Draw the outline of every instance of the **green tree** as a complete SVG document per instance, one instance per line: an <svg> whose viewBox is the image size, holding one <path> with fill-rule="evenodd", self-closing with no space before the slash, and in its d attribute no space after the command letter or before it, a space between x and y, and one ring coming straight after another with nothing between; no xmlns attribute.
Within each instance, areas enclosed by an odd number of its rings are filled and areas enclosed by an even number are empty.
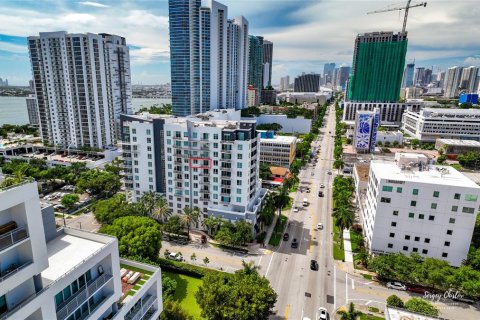
<svg viewBox="0 0 480 320"><path fill-rule="evenodd" d="M256 126L256 129L259 130L277 131L278 131L282 130L282 126L280 124L276 123L264 123Z"/></svg>
<svg viewBox="0 0 480 320"><path fill-rule="evenodd" d="M195 295L196 299L202 310L202 316L207 319L224 320L230 319L245 320L261 320L266 319L270 316L278 296L270 286L269 282L265 277L259 276L257 272L246 273L243 269L232 274L220 273L210 273L205 276L201 285Z"/></svg>
<svg viewBox="0 0 480 320"><path fill-rule="evenodd" d="M162 275L162 296L164 301L173 298L174 295L177 288L177 282L176 280L164 275L163 277Z"/></svg>
<svg viewBox="0 0 480 320"><path fill-rule="evenodd" d="M420 140L416 139L412 139L410 142L411 145L413 149L417 149L420 144Z"/></svg>
<svg viewBox="0 0 480 320"><path fill-rule="evenodd" d="M477 215L473 233L471 243L475 248L480 248L480 215Z"/></svg>
<svg viewBox="0 0 480 320"><path fill-rule="evenodd" d="M167 200L162 196L158 195L155 191L150 191L142 194L142 195L138 202L138 207L142 215L147 215L154 219L158 221L163 222L171 215L171 211L169 209Z"/></svg>
<svg viewBox="0 0 480 320"><path fill-rule="evenodd" d="M206 228L208 233L211 234L215 234L218 229L222 224L223 223L222 219L217 217L210 216L208 217L203 219L202 221L202 225Z"/></svg>
<svg viewBox="0 0 480 320"><path fill-rule="evenodd" d="M90 190L92 195L95 195L104 198L110 197L115 194L120 190L121 186L120 178L116 175L105 171L95 170L90 170L82 173L77 181L77 190L80 194L86 191L86 190Z"/></svg>
<svg viewBox="0 0 480 320"><path fill-rule="evenodd" d="M65 194L61 199L61 204L68 210L72 209L75 205L80 199L79 195L77 194Z"/></svg>
<svg viewBox="0 0 480 320"><path fill-rule="evenodd" d="M344 320L355 320L360 316L360 312L356 310L355 311L355 307L353 303L350 303L349 306L348 311L341 313L341 319Z"/></svg>
<svg viewBox="0 0 480 320"><path fill-rule="evenodd" d="M190 256L191 261L194 263L195 262L197 258L195 253L191 253L193 254Z"/></svg>
<svg viewBox="0 0 480 320"><path fill-rule="evenodd" d="M290 203L291 199L289 195L289 189L284 186L274 193L274 196L275 206L279 213L280 214L281 213L281 209Z"/></svg>
<svg viewBox="0 0 480 320"><path fill-rule="evenodd" d="M246 274L249 275L254 273L258 274L258 270L260 269L260 266L255 265L254 261L252 261L246 262L246 261L242 259L242 267L241 271Z"/></svg>
<svg viewBox="0 0 480 320"><path fill-rule="evenodd" d="M171 234L180 235L184 227L184 224L179 215L174 215L169 218L163 226L164 230L169 233Z"/></svg>
<svg viewBox="0 0 480 320"><path fill-rule="evenodd" d="M271 174L270 166L262 162L260 162L259 173L261 179L266 180L269 178L270 178Z"/></svg>
<svg viewBox="0 0 480 320"><path fill-rule="evenodd" d="M189 238L189 233L191 225L193 224L197 224L200 216L200 210L196 207L193 208L187 207L183 209L183 214L181 215L181 219L183 223L187 228L187 234Z"/></svg>
<svg viewBox="0 0 480 320"><path fill-rule="evenodd" d="M404 303L402 299L401 299L396 295L390 295L387 299L387 306L398 308L404 308Z"/></svg>
<svg viewBox="0 0 480 320"><path fill-rule="evenodd" d="M252 232L252 225L244 220L243 219L235 222L235 238L238 239L238 242L244 245L245 243L253 241Z"/></svg>
<svg viewBox="0 0 480 320"><path fill-rule="evenodd" d="M447 159L445 155L439 155L437 158L437 164L444 164L446 160Z"/></svg>
<svg viewBox="0 0 480 320"><path fill-rule="evenodd" d="M110 163L105 165L104 168L107 172L117 175L119 175L123 168L122 169L123 162L117 158Z"/></svg>
<svg viewBox="0 0 480 320"><path fill-rule="evenodd" d="M158 223L154 220L147 217L127 216L116 219L111 225L105 225L100 228L100 232L114 236L118 238L120 255L130 257L139 257L153 260L157 258L161 245L161 241L162 235Z"/></svg>
<svg viewBox="0 0 480 320"><path fill-rule="evenodd" d="M169 299L163 302L163 310L160 316L160 320L193 320L193 317L189 316L186 310L184 310L178 302L171 299Z"/></svg>
<svg viewBox="0 0 480 320"><path fill-rule="evenodd" d="M93 212L96 220L102 224L110 224L116 219L121 217L128 216L139 215L136 209L137 207L127 202L124 194L116 194L110 198L103 200L98 200L93 207Z"/></svg>
<svg viewBox="0 0 480 320"><path fill-rule="evenodd" d="M438 316L439 312L438 307L437 309L434 305L423 299L414 297L414 298L409 299L405 304L405 308L410 311L413 312L420 313L429 316Z"/></svg>
<svg viewBox="0 0 480 320"><path fill-rule="evenodd" d="M204 264L207 265L210 261L208 257L205 257L203 260Z"/></svg>

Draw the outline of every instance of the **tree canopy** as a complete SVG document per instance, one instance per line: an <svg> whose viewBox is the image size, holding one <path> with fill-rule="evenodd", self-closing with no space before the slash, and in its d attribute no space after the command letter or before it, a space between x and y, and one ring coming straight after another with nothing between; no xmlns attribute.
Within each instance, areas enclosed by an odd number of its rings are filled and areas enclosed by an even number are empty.
<svg viewBox="0 0 480 320"><path fill-rule="evenodd" d="M136 206L132 204L127 202L124 194L116 194L110 198L103 200L99 200L93 207L93 212L96 220L102 224L110 224L116 219L120 218L120 217L137 215Z"/></svg>
<svg viewBox="0 0 480 320"><path fill-rule="evenodd" d="M410 299L405 303L405 308L409 311L418 313L423 314L429 316L438 316L439 312L438 308L437 308L432 304L424 299L414 297Z"/></svg>
<svg viewBox="0 0 480 320"><path fill-rule="evenodd" d="M282 126L280 124L276 123L264 123L256 126L256 129L259 130L277 131L278 131L282 130Z"/></svg>
<svg viewBox="0 0 480 320"><path fill-rule="evenodd" d="M157 258L161 245L161 240L162 236L159 224L154 220L147 217L128 216L115 219L111 225L105 225L100 228L100 232L114 236L118 238L120 255L130 257L139 257L153 260Z"/></svg>
<svg viewBox="0 0 480 320"><path fill-rule="evenodd" d="M104 198L110 197L115 194L120 190L121 186L120 177L112 173L106 171L94 170L89 170L81 174L77 182L76 187L79 192L85 192L86 190L90 190L91 194Z"/></svg>

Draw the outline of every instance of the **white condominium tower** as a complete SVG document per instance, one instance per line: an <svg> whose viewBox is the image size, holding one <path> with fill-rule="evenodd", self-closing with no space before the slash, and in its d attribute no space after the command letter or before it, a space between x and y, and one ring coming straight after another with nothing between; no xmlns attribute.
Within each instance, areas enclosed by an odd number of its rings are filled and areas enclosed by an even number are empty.
<svg viewBox="0 0 480 320"><path fill-rule="evenodd" d="M71 34L61 31L40 33L40 35L28 37L28 43L40 125L39 126L41 137L45 143L66 147L76 147L83 146L99 148L105 148L114 144L117 135L115 129L120 113L131 113L131 90L129 50L123 37L106 34Z"/></svg>

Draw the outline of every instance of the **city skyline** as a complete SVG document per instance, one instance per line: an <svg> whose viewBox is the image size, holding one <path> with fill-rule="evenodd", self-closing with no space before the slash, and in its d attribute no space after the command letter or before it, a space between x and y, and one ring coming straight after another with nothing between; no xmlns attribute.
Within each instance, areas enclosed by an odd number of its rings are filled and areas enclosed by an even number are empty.
<svg viewBox="0 0 480 320"><path fill-rule="evenodd" d="M132 60L132 83L155 84L170 82L170 72L168 20L168 4L166 0L159 3L145 2L140 3L101 1L94 2L86 1L75 2L65 1L56 1L54 6L50 2L16 1L4 1L4 11L0 15L3 22L0 34L0 69L4 78L8 78L11 85L27 85L31 74L30 70L26 38L30 33L54 31L108 33L124 36L130 45ZM260 34L275 44L272 77L272 84L278 85L281 77L287 74L295 76L304 72L322 72L324 63L334 61L338 66L351 65L353 50L352 42L358 33L384 30L398 32L401 27L401 16L396 13L385 13L377 15L365 15L368 11L382 9L389 3L382 1L328 1L324 2L306 1L295 3L288 1L276 1L274 6L270 0L251 2L248 7L238 1L226 0L221 2L229 7L230 16L244 15L249 21L251 34ZM475 15L468 10L473 1L467 0L450 3L439 0L431 0L427 7L412 10L408 24L409 40L406 62L415 59L418 66L434 67L434 73L440 68L444 70L453 65L467 66L480 64L480 58L475 40L480 34L479 30L469 28L469 33L461 32L475 21ZM329 12L328 16L319 18L320 12ZM337 28L340 20L343 28ZM344 22L341 17L348 17ZM301 62L296 57L303 57Z"/></svg>

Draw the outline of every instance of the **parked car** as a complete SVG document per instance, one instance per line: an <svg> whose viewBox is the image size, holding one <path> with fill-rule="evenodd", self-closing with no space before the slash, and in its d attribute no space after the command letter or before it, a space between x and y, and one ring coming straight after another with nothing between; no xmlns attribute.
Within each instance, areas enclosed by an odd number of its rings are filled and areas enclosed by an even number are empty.
<svg viewBox="0 0 480 320"><path fill-rule="evenodd" d="M289 239L289 233L285 233L283 236L283 240L286 241L290 240Z"/></svg>
<svg viewBox="0 0 480 320"><path fill-rule="evenodd" d="M317 225L317 229L320 230L324 229L323 228L323 224L322 223L318 223Z"/></svg>
<svg viewBox="0 0 480 320"><path fill-rule="evenodd" d="M320 184L320 188L325 188L325 186L322 182L322 184Z"/></svg>
<svg viewBox="0 0 480 320"><path fill-rule="evenodd" d="M310 265L310 269L316 271L320 268L319 267L318 262L315 260L311 260Z"/></svg>
<svg viewBox="0 0 480 320"><path fill-rule="evenodd" d="M324 193L321 191L319 191L318 194L319 197L324 197Z"/></svg>
<svg viewBox="0 0 480 320"><path fill-rule="evenodd" d="M296 238L295 237L292 241L291 246L291 248L298 248L298 243Z"/></svg>
<svg viewBox="0 0 480 320"><path fill-rule="evenodd" d="M183 256L181 254L173 252L171 252L168 257L170 259L178 261L182 261L183 260Z"/></svg>
<svg viewBox="0 0 480 320"><path fill-rule="evenodd" d="M332 172L330 171L328 171L328 175L332 175Z"/></svg>
<svg viewBox="0 0 480 320"><path fill-rule="evenodd" d="M298 207L295 206L293 209L293 213L294 211L295 213L299 211Z"/></svg>
<svg viewBox="0 0 480 320"><path fill-rule="evenodd" d="M423 294L427 291L429 291L429 289L421 286L407 286L407 290L411 292L422 294Z"/></svg>
<svg viewBox="0 0 480 320"><path fill-rule="evenodd" d="M399 282L387 282L387 288L393 289L397 290L406 291L407 289L405 285Z"/></svg>
<svg viewBox="0 0 480 320"><path fill-rule="evenodd" d="M328 317L328 313L326 308L322 307L320 307L317 312L317 320L326 320Z"/></svg>

